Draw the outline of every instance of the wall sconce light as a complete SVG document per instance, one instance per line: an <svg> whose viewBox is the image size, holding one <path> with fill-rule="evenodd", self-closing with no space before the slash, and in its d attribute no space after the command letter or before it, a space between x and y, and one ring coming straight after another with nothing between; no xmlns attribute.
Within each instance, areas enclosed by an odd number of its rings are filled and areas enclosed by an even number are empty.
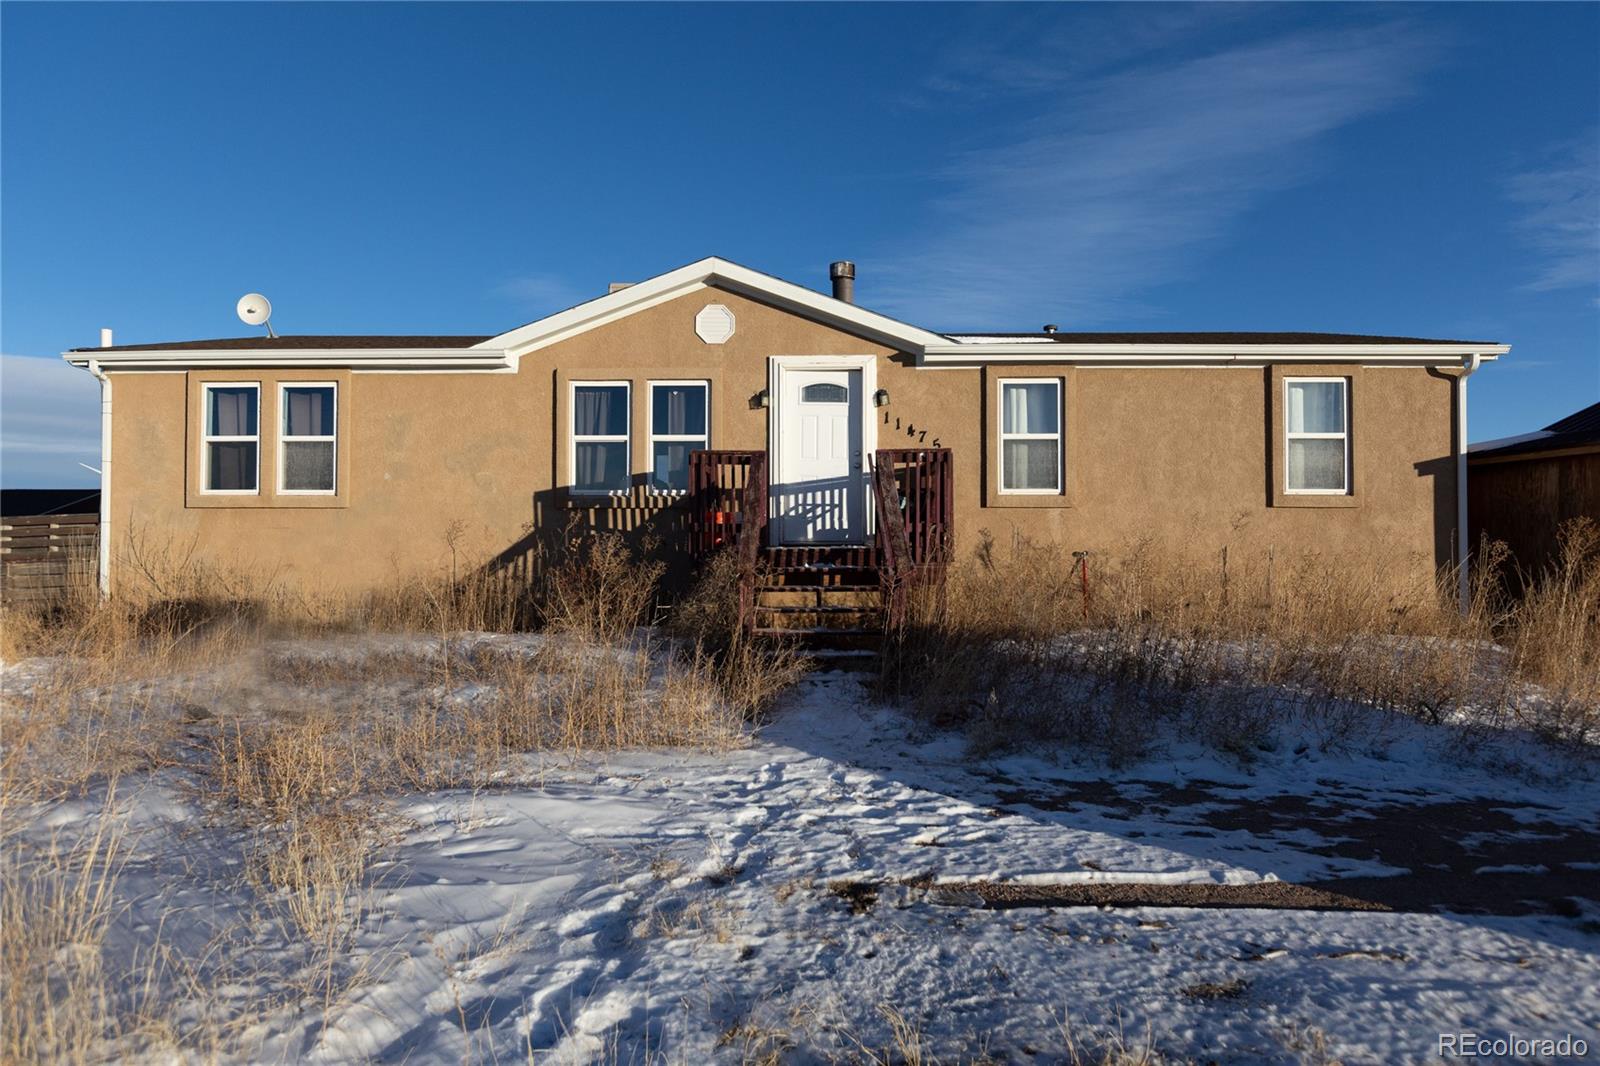
<svg viewBox="0 0 1600 1066"><path fill-rule="evenodd" d="M873 395L873 403L875 407L886 407L890 402L890 396L889 391L885 388L878 388Z"/></svg>
<svg viewBox="0 0 1600 1066"><path fill-rule="evenodd" d="M769 407L770 403L769 390L764 388L752 396L750 402L751 409L765 409Z"/></svg>

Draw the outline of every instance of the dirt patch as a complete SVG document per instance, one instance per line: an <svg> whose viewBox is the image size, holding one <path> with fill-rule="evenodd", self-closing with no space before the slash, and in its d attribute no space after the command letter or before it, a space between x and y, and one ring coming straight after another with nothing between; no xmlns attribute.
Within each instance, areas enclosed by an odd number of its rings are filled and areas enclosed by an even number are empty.
<svg viewBox="0 0 1600 1066"><path fill-rule="evenodd" d="M849 907L852 914L861 915L869 912L878 900L880 886L876 883L865 881L840 881L832 881L828 887L829 892L844 901Z"/></svg>
<svg viewBox="0 0 1600 1066"><path fill-rule="evenodd" d="M1582 827L1550 819L1553 808L1530 803L1471 800L1430 801L1419 791L1415 802L1374 801L1370 794L1337 781L1318 780L1315 793L1245 798L1239 786L1197 781L1181 786L1146 780L1117 781L1052 783L1050 790L1004 789L996 797L1013 811L1090 812L1119 821L1159 817L1180 836L1203 838L1219 832L1243 831L1290 851L1375 862L1409 871L1405 875L1330 879L1292 887L1370 904L1362 909L1516 915L1548 913L1571 918L1583 912L1578 900L1600 901L1600 875L1587 867L1600 852L1600 826ZM1304 843L1305 833L1315 834L1319 843Z"/></svg>
<svg viewBox="0 0 1600 1066"><path fill-rule="evenodd" d="M1183 996L1190 999L1202 1001L1215 1001L1241 998L1248 989L1250 982L1236 978L1225 982L1206 982L1187 985L1180 991Z"/></svg>

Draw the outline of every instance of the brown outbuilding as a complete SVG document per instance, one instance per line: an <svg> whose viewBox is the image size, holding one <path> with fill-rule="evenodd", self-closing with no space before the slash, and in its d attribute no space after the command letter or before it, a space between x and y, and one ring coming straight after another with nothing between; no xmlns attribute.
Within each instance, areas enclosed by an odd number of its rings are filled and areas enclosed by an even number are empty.
<svg viewBox="0 0 1600 1066"><path fill-rule="evenodd" d="M1559 550L1559 531L1564 523L1583 516L1600 523L1600 405L1598 401L1533 433L1474 444L1469 449L1469 510L1473 544L1484 538L1505 542L1518 568L1531 575L1553 562Z"/></svg>

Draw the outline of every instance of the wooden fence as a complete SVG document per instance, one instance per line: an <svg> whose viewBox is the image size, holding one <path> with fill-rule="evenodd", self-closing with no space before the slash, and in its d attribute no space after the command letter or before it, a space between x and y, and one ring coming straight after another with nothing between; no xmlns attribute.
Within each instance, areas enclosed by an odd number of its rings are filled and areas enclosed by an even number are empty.
<svg viewBox="0 0 1600 1066"><path fill-rule="evenodd" d="M71 595L91 593L96 585L99 514L72 514L5 517L0 518L0 594L6 602L44 601L63 599Z"/></svg>

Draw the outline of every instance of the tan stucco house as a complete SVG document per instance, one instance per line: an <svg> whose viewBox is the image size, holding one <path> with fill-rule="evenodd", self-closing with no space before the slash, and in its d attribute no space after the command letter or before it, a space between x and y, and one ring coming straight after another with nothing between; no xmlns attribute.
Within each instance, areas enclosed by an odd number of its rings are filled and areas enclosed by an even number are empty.
<svg viewBox="0 0 1600 1066"><path fill-rule="evenodd" d="M446 529L464 530L485 559L514 552L532 536L577 520L596 527L651 532L664 551L680 551L712 521L697 493L708 451L764 458L769 488L762 550L871 551L876 529L871 471L877 453L939 451L945 483L935 504L957 545L1018 534L1105 552L1155 536L1200 552L1228 545L1405 557L1429 572L1452 563L1464 517L1465 376L1509 350L1504 344L1320 333L939 333L855 305L851 264L833 264L831 294L710 257L493 336L284 336L107 346L64 353L103 383L102 581L115 592L131 535L188 538L202 554L239 557L315 585L359 588L441 562Z"/></svg>

